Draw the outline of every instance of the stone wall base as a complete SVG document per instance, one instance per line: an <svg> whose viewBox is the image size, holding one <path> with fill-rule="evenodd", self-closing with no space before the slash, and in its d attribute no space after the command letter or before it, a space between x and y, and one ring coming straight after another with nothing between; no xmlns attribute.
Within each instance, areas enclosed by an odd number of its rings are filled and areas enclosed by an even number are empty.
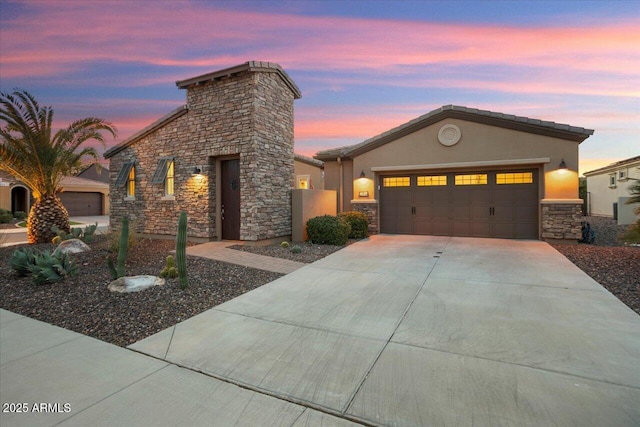
<svg viewBox="0 0 640 427"><path fill-rule="evenodd" d="M571 240L578 241L581 237L582 204L581 201L543 201L542 202L541 216L542 228L541 238L545 240Z"/></svg>
<svg viewBox="0 0 640 427"><path fill-rule="evenodd" d="M368 228L369 234L378 234L379 232L378 218L379 204L377 201L369 201L365 202L354 200L351 201L353 210L361 212L365 214L369 220L369 224Z"/></svg>

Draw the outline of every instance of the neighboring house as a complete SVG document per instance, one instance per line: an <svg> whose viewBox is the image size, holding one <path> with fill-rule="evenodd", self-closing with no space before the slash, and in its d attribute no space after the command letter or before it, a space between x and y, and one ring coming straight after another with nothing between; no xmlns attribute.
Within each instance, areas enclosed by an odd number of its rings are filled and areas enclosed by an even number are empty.
<svg viewBox="0 0 640 427"><path fill-rule="evenodd" d="M619 225L633 224L637 219L634 210L639 205L629 205L625 203L631 196L630 188L640 177L640 155L628 159L613 163L605 167L583 173L587 181L587 210L590 215L610 217L616 219Z"/></svg>
<svg viewBox="0 0 640 427"><path fill-rule="evenodd" d="M76 176L68 176L63 178L60 184L62 190L58 196L67 210L70 216L92 216L109 215L109 184L104 182L84 178Z"/></svg>
<svg viewBox="0 0 640 427"><path fill-rule="evenodd" d="M28 214L32 204L31 191L25 184L18 180L8 173L0 170L0 208L14 213L18 211L24 212Z"/></svg>
<svg viewBox="0 0 640 427"><path fill-rule="evenodd" d="M58 196L67 210L70 216L109 215L109 185L102 182L76 177L64 177L61 182L62 192L58 193ZM32 204L32 195L29 188L6 172L0 171L0 208L13 212L22 211L28 214Z"/></svg>
<svg viewBox="0 0 640 427"><path fill-rule="evenodd" d="M189 237L255 241L290 236L292 227L291 208L291 194L295 178L293 119L293 102L302 96L297 86L279 65L267 62L251 61L241 65L176 82L178 89L186 89L187 103L106 152L104 157L110 160L111 225L118 227L123 216L130 216L141 233L175 235L179 211L186 211L188 215L188 233ZM308 185L315 181L310 172L299 175L309 175Z"/></svg>
<svg viewBox="0 0 640 427"><path fill-rule="evenodd" d="M107 165L103 165L95 162L88 166L75 176L82 178L94 180L109 184L110 175L109 174L109 169Z"/></svg>
<svg viewBox="0 0 640 427"><path fill-rule="evenodd" d="M582 201L578 197L578 148L580 143L593 134L593 130L518 116L449 105L440 108L356 145L318 152L315 158L325 162L325 189L338 191L338 211L361 210L371 218L374 231L388 233L535 239L579 239Z"/></svg>
<svg viewBox="0 0 640 427"><path fill-rule="evenodd" d="M321 190L324 189L324 162L312 158L297 154L295 154L294 157L295 181L294 188L299 189L317 189Z"/></svg>

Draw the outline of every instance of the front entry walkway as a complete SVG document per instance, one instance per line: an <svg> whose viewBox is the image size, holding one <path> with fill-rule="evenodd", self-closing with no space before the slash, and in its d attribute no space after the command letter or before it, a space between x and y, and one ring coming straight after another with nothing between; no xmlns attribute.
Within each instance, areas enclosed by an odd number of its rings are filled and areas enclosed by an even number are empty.
<svg viewBox="0 0 640 427"><path fill-rule="evenodd" d="M2 414L2 421L48 426L62 420L64 425L130 425L135 424L214 425L348 426L354 423L385 426L529 425L630 426L640 424L640 317L544 242L440 237L378 235L355 244L266 285L123 349L56 328L54 333L44 333L51 326L35 323L19 334L21 318L3 312L1 389L3 402L70 402L71 412L48 417L37 414Z"/></svg>
<svg viewBox="0 0 640 427"><path fill-rule="evenodd" d="M304 263L261 255L227 248L239 242L227 241L215 241L187 247L186 254L244 266L283 274L288 274L306 265Z"/></svg>

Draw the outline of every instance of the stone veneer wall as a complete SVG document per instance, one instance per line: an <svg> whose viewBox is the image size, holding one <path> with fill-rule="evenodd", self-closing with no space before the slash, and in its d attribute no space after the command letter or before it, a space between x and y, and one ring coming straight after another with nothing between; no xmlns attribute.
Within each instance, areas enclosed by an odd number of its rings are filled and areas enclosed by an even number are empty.
<svg viewBox="0 0 640 427"><path fill-rule="evenodd" d="M369 224L368 229L370 234L376 234L379 232L378 223L378 216L379 206L378 202L363 202L353 201L351 202L353 210L357 211L362 212L366 215L369 220Z"/></svg>
<svg viewBox="0 0 640 427"><path fill-rule="evenodd" d="M573 203L542 203L542 239L554 239L577 240L581 238L581 224L582 206L581 202Z"/></svg>
<svg viewBox="0 0 640 427"><path fill-rule="evenodd" d="M216 158L239 158L241 205L240 238L244 240L257 240L291 235L291 210L290 193L294 178L293 127L293 94L277 73L245 72L187 88L188 111L110 158L111 226L118 228L123 215L128 215L134 221L137 231L152 234L176 234L178 213L184 209L188 215L188 236L210 239L220 236L216 226ZM150 183L159 158L172 155L175 159L175 199L164 200L164 185ZM125 187L114 188L115 180L124 162L136 159L136 200L127 200ZM204 176L198 177L191 174L195 165L202 166Z"/></svg>

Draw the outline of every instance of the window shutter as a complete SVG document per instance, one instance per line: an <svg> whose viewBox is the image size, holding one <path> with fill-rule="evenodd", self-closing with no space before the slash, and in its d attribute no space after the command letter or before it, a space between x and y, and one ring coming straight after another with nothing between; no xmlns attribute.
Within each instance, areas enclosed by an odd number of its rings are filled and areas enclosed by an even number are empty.
<svg viewBox="0 0 640 427"><path fill-rule="evenodd" d="M151 180L151 184L162 184L165 180L169 164L173 161L173 157L164 157L159 159L157 167Z"/></svg>
<svg viewBox="0 0 640 427"><path fill-rule="evenodd" d="M130 161L124 163L118 175L115 183L115 187L119 187L124 185L127 181L127 179L131 169L135 163L135 161Z"/></svg>

